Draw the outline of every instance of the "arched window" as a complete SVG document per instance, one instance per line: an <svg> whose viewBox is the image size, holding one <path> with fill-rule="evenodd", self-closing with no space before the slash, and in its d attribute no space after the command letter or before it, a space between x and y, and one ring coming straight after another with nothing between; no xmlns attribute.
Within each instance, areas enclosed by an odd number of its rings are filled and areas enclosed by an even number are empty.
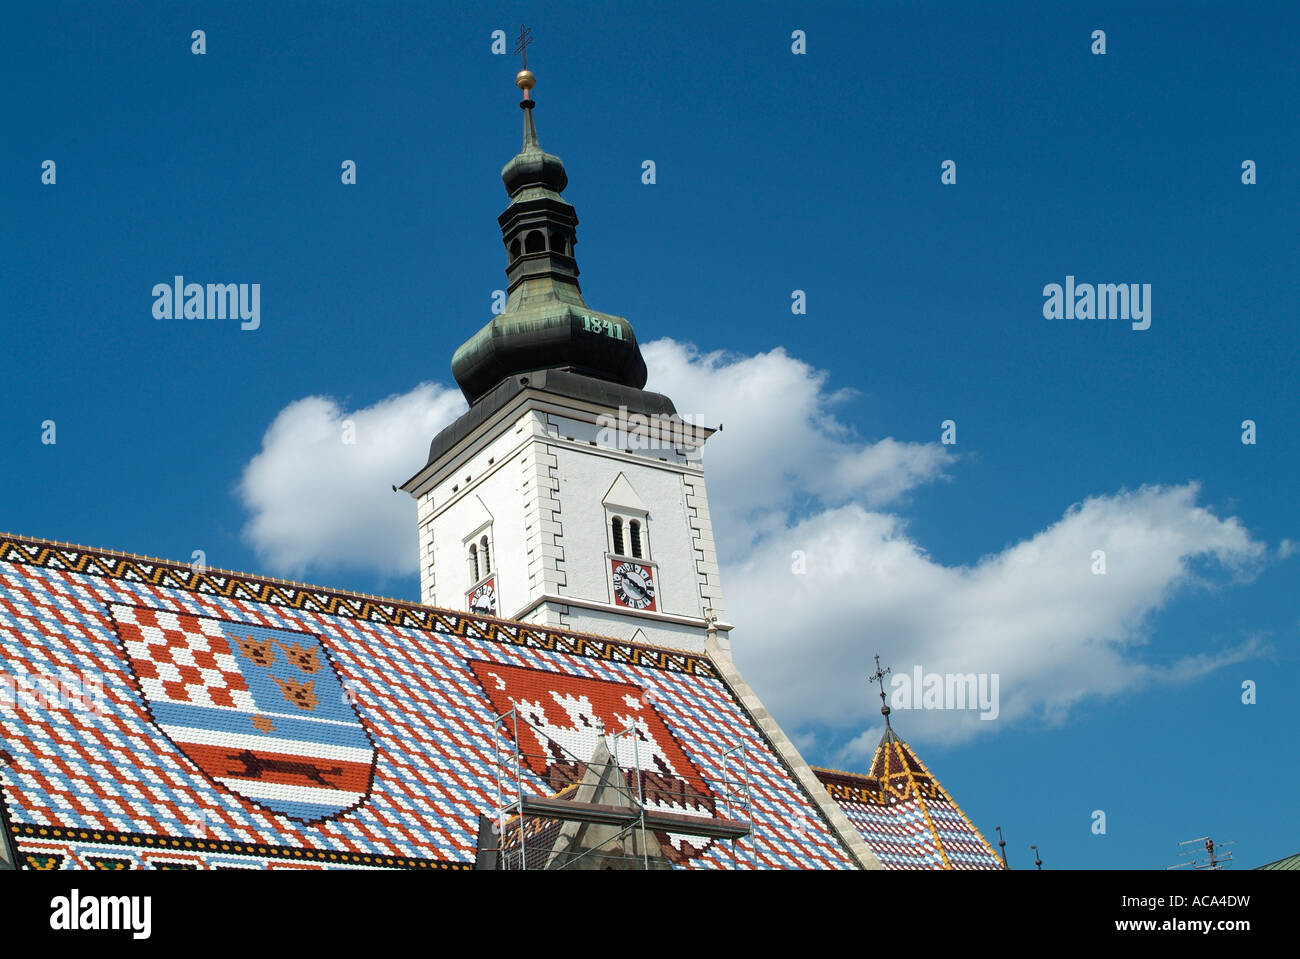
<svg viewBox="0 0 1300 959"><path fill-rule="evenodd" d="M624 555L623 525L622 520L618 515L612 518L611 524L613 543L613 552L617 555Z"/></svg>
<svg viewBox="0 0 1300 959"><path fill-rule="evenodd" d="M478 548L476 544L470 543L468 553L468 563L471 585L478 582L480 578L480 566Z"/></svg>
<svg viewBox="0 0 1300 959"><path fill-rule="evenodd" d="M556 231L551 233L551 250L556 253L567 254L567 235L561 231Z"/></svg>
<svg viewBox="0 0 1300 959"><path fill-rule="evenodd" d="M489 575L492 571L490 548L488 536L485 533L480 540L479 549L482 559L483 575Z"/></svg>
<svg viewBox="0 0 1300 959"><path fill-rule="evenodd" d="M521 246L519 239L517 238L512 241L509 247L510 257L512 261L520 256Z"/></svg>
<svg viewBox="0 0 1300 959"><path fill-rule="evenodd" d="M641 525L639 521L635 520L631 520L628 527L631 552L633 558L642 558Z"/></svg>
<svg viewBox="0 0 1300 959"><path fill-rule="evenodd" d="M532 231L525 237L525 252L530 253L543 252L545 248L545 235L540 231Z"/></svg>

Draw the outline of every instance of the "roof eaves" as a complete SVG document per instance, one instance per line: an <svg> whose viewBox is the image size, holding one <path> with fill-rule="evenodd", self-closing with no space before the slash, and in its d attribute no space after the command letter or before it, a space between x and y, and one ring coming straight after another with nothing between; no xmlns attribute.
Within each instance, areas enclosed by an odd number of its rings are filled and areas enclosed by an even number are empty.
<svg viewBox="0 0 1300 959"><path fill-rule="evenodd" d="M1300 854L1295 854L1257 867L1258 869L1267 870L1300 870Z"/></svg>

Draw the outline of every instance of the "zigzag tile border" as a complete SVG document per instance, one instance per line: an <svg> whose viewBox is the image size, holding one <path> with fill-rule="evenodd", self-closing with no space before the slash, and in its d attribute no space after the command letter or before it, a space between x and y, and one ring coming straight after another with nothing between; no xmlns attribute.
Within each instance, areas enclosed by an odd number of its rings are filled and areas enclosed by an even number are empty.
<svg viewBox="0 0 1300 959"><path fill-rule="evenodd" d="M115 856L110 850L116 846L167 854L175 858L202 853L253 858L255 862L291 861L315 864L325 867L367 867L379 869L435 870L471 870L473 864L352 852L233 841L210 840L194 837L173 837L106 830L69 829L60 827L22 824L13 831L27 848L24 854L28 860L46 857L84 856L86 847L102 848L105 853L91 858L129 863L128 868L136 868L140 856ZM31 852L33 846L48 847L48 852ZM28 868L56 868L28 863Z"/></svg>
<svg viewBox="0 0 1300 959"><path fill-rule="evenodd" d="M690 653L574 633L537 630L511 621L465 616L452 611L357 594L320 589L277 579L256 577L222 570L199 571L171 562L72 545L0 534L0 562L8 562L273 605L303 611L474 638L719 679L716 669L708 659Z"/></svg>

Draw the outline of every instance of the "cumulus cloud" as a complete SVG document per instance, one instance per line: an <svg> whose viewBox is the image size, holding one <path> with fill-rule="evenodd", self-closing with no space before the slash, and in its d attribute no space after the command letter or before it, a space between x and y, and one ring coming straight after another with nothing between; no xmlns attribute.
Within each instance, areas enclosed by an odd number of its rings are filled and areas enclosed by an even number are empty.
<svg viewBox="0 0 1300 959"><path fill-rule="evenodd" d="M670 396L681 413L695 422L724 426L724 433L707 444L704 461L710 502L720 554L735 556L752 545L752 537L783 527L789 514L814 499L823 506L836 506L851 500L873 508L889 505L920 484L944 478L956 456L938 442L904 442L889 438L867 443L834 416L834 409L852 394L827 389L827 375L780 349L752 356L738 356L721 352L702 354L689 345L662 338L642 347L650 376L648 388Z"/></svg>
<svg viewBox="0 0 1300 959"><path fill-rule="evenodd" d="M417 541L413 501L405 493L392 493L391 485L405 481L423 465L431 438L467 408L460 391L426 383L405 394L392 396L366 408L348 412L330 397L312 396L294 402L280 412L265 433L261 451L246 465L236 491L249 515L243 534L271 573L300 577L309 571L364 570L387 576L412 573L416 568Z"/></svg>
<svg viewBox="0 0 1300 959"><path fill-rule="evenodd" d="M737 663L777 717L787 724L816 723L851 731L879 722L878 701L864 686L876 653L898 673L997 674L999 694L997 721L980 721L977 711L910 711L906 721L909 734L954 739L1017 720L1058 722L1084 697L1118 694L1147 683L1185 681L1260 652L1254 640L1210 654L1191 650L1168 665L1145 664L1138 649L1147 641L1151 616L1186 586L1206 583L1206 564L1231 575L1248 575L1265 551L1235 519L1219 519L1196 503L1198 487L1188 484L1095 497L1069 508L1060 520L1030 538L963 568L933 562L897 517L851 505L825 510L766 538L723 572L730 618L738 624L733 645ZM1094 550L1106 551L1106 574L1094 574ZM806 574L792 572L795 552L802 553ZM861 754L850 742L846 756Z"/></svg>
<svg viewBox="0 0 1300 959"><path fill-rule="evenodd" d="M884 731L883 723L868 727L850 739L835 751L835 767L856 770L864 769L873 756Z"/></svg>
<svg viewBox="0 0 1300 959"><path fill-rule="evenodd" d="M1184 590L1252 573L1268 551L1235 519L1218 517L1200 504L1195 483L1109 492L1063 508L1060 518L1041 531L967 567L938 564L910 535L904 518L908 493L924 483L951 480L959 459L938 443L862 438L834 412L848 394L828 388L827 375L779 349L752 356L699 352L687 345L664 339L644 346L652 389L666 393L691 420L726 426L709 444L704 459L737 663L790 734L855 766L868 757L880 733L878 701L864 685L876 652L899 672L996 673L999 677L998 720L986 723L973 711L908 711L907 735L957 739L1018 722L1059 722L1084 698L1119 694L1147 684L1183 682L1261 652L1254 640L1209 652L1192 636L1179 657L1142 658L1154 615ZM272 572L287 574L349 567L387 575L414 573L417 556L414 503L388 489L420 467L430 438L465 408L458 391L427 384L352 413L325 397L308 397L285 408L266 431L262 451L247 465L238 491L251 515L244 533ZM356 445L340 442L345 420L355 423ZM1106 551L1106 575L1094 574L1095 550ZM804 573L794 572L795 554L802 554Z"/></svg>

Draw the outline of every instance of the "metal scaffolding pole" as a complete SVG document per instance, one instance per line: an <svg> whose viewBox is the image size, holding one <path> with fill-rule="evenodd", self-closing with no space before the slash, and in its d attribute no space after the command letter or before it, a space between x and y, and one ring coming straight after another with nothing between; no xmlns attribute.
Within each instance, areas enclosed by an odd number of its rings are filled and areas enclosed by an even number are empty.
<svg viewBox="0 0 1300 959"><path fill-rule="evenodd" d="M497 781L497 806L495 818L496 868L530 869L529 848L542 868L569 868L586 857L618 859L626 863L637 860L642 868L651 869L650 849L652 832L663 840L669 835L696 836L731 843L733 864L736 863L736 842L752 832L752 804L746 755L742 746L733 747L722 754L723 781L718 790L726 804L726 816L702 816L679 813L646 804L645 774L641 767L639 730L634 722L608 737L603 726L598 727L598 741L605 744L605 764L594 781L588 781L592 757L580 757L522 717L517 707L495 717L493 739ZM546 796L537 794L537 785L554 790L556 784L529 769L520 731L530 731L543 746L542 760L549 763L559 756L576 771L576 777L563 788ZM557 845L567 828L566 823L617 827L614 833L568 859ZM591 787L593 801L613 789L614 804L576 799L584 785ZM741 780L733 784L727 775L728 763L739 752ZM626 839L634 834L640 843L640 855L626 847ZM746 820L732 819L731 809L743 805ZM555 827L551 847L546 846L549 824ZM621 756L630 737L631 756ZM616 846L622 851L610 856L610 846ZM625 769L624 758L631 760L631 769Z"/></svg>

